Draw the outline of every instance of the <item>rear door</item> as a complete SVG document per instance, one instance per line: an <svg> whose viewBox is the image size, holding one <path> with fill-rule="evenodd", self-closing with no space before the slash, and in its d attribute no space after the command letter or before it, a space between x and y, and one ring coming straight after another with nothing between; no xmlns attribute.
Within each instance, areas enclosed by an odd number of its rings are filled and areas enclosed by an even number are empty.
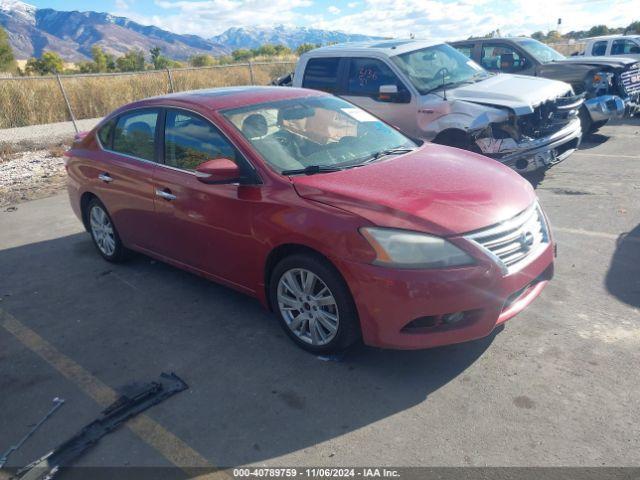
<svg viewBox="0 0 640 480"><path fill-rule="evenodd" d="M101 150L88 168L88 174L93 184L90 188L106 206L124 243L128 246L146 248L150 245L149 241L156 231L154 211L153 177L156 167L157 152L155 146L158 132L157 125L160 110L152 108L145 108L125 112L102 127L98 133Z"/></svg>
<svg viewBox="0 0 640 480"><path fill-rule="evenodd" d="M238 285L246 284L246 272L255 266L258 249L251 231L253 206L255 201L260 198L260 184L206 184L199 181L195 175L195 170L201 163L218 158L227 158L237 163L246 176L255 178L244 158L237 149L214 124L197 113L177 108L166 108L161 119L161 138L163 163L157 169L153 186L156 212L161 230L154 240L154 251L165 257Z"/></svg>

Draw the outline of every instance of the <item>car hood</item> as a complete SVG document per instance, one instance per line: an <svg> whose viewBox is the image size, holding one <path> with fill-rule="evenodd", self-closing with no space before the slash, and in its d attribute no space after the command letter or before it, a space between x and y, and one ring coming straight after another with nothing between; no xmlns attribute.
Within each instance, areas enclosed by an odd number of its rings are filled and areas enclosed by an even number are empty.
<svg viewBox="0 0 640 480"><path fill-rule="evenodd" d="M638 62L637 58L625 56L579 56L568 57L562 60L557 61L557 63L578 64L582 64L598 66L603 66L615 68L624 68Z"/></svg>
<svg viewBox="0 0 640 480"><path fill-rule="evenodd" d="M536 107L545 102L563 96L572 91L571 86L563 82L539 77L505 74L497 74L479 82L455 88L446 92L449 100L459 100L511 108L518 115L525 115L533 112Z"/></svg>
<svg viewBox="0 0 640 480"><path fill-rule="evenodd" d="M535 199L534 191L529 183L510 169L495 161L474 153L450 147L428 143L413 152L379 161L368 165L335 172L308 176L293 176L292 181L296 190L301 197L333 206L356 214L379 226L416 230L443 236L457 235L498 223L514 216L529 206Z"/></svg>

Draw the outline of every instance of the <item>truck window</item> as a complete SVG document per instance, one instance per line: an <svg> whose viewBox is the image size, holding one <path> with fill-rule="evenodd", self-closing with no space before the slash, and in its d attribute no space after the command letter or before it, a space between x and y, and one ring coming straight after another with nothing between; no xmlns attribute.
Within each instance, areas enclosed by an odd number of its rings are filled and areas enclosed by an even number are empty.
<svg viewBox="0 0 640 480"><path fill-rule="evenodd" d="M338 70L340 58L312 58L307 62L303 78L302 87L324 91L330 93L336 93L338 82Z"/></svg>
<svg viewBox="0 0 640 480"><path fill-rule="evenodd" d="M352 58L350 61L349 70L347 94L359 96L378 96L380 85L396 85L399 91L406 91L406 87L402 83L390 67L380 60L369 58Z"/></svg>
<svg viewBox="0 0 640 480"><path fill-rule="evenodd" d="M467 57L470 58L472 57L472 50L473 46L471 45L460 45L458 46L454 46L454 48Z"/></svg>
<svg viewBox="0 0 640 480"><path fill-rule="evenodd" d="M613 41L611 51L611 55L637 54L640 53L640 45L639 45L632 41L627 39L619 39Z"/></svg>
<svg viewBox="0 0 640 480"><path fill-rule="evenodd" d="M507 73L511 73L519 71L525 68L525 58L520 55L514 48L506 45L497 45L483 45L482 50L481 63L483 67L489 70Z"/></svg>
<svg viewBox="0 0 640 480"><path fill-rule="evenodd" d="M592 48L592 52L591 52L593 56L602 56L606 54L607 41L598 41L593 44Z"/></svg>

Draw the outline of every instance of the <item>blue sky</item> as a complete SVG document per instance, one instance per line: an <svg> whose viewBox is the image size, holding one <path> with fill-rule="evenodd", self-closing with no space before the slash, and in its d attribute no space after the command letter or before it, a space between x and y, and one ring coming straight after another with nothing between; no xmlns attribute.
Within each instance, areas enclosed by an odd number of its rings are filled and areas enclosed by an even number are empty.
<svg viewBox="0 0 640 480"><path fill-rule="evenodd" d="M554 29L558 17L563 18L561 31L584 29L596 24L605 23L611 26L624 26L640 17L639 0L373 0L108 0L104 1L76 0L31 0L30 3L40 8L48 7L60 10L89 10L104 11L128 17L143 24L151 24L179 33L192 33L207 37L217 34L232 26L246 26L283 24L341 30L354 33L400 37L412 34L419 38L448 39L465 38L473 34L484 34L499 28L502 34L529 34L536 30ZM630 12L637 13L636 18L631 18Z"/></svg>

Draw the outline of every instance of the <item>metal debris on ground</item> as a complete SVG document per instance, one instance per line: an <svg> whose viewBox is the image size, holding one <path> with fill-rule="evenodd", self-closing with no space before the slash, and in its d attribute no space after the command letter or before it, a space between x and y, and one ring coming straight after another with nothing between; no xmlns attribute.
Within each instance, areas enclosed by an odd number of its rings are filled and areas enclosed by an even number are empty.
<svg viewBox="0 0 640 480"><path fill-rule="evenodd" d="M53 398L53 405L44 417L27 432L17 444L10 447L3 454L0 458L0 469L7 463L8 458L13 452L18 450L40 427L54 412L64 404L65 400L58 397Z"/></svg>
<svg viewBox="0 0 640 480"><path fill-rule="evenodd" d="M112 404L104 410L98 419L87 425L74 436L47 454L17 472L17 477L21 480L49 480L58 472L60 468L68 466L95 444L104 436L114 430L129 419L135 416L175 394L187 389L188 385L174 373L162 373L158 380L149 383L132 385L124 388L121 396Z"/></svg>

